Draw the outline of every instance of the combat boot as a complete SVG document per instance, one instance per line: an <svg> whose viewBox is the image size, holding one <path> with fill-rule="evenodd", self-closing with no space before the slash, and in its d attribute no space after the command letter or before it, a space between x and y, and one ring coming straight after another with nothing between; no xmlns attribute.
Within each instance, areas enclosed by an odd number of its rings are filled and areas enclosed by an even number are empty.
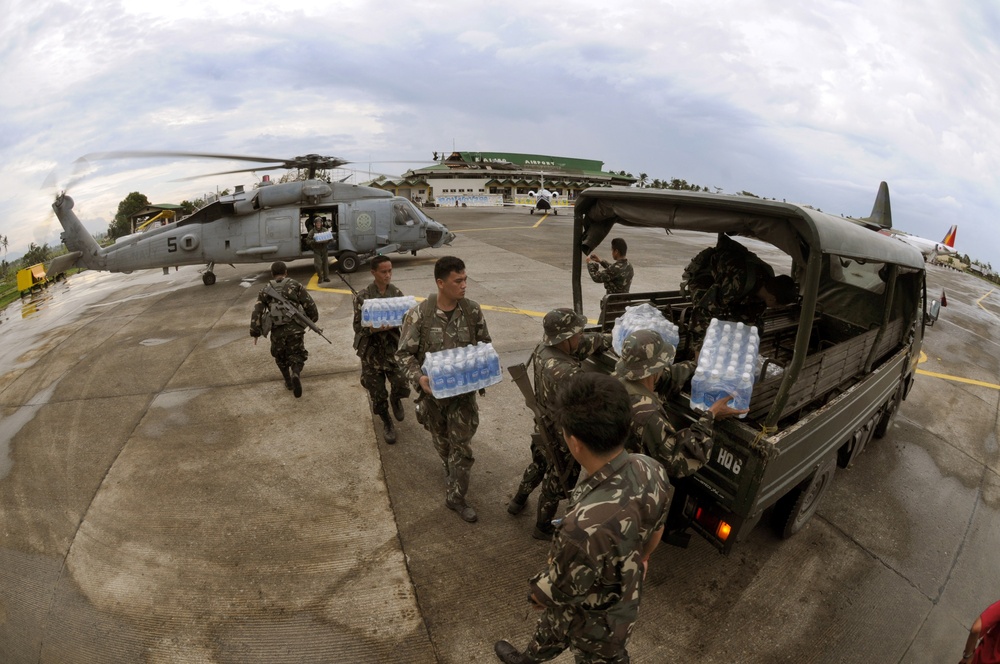
<svg viewBox="0 0 1000 664"><path fill-rule="evenodd" d="M288 390L292 390L293 388L291 377L290 369L287 367L279 367L282 375L284 379L285 385Z"/></svg>
<svg viewBox="0 0 1000 664"><path fill-rule="evenodd" d="M529 664L535 661L519 651L511 644L505 640L497 641L494 648L496 656L503 662L507 664Z"/></svg>
<svg viewBox="0 0 1000 664"><path fill-rule="evenodd" d="M524 510L529 494L518 492L509 502L507 506L508 513L512 515L518 515Z"/></svg>
<svg viewBox="0 0 1000 664"><path fill-rule="evenodd" d="M450 500L446 499L446 506L450 509L458 513L461 518L469 523L477 522L478 516L474 509L465 503L463 498L453 502Z"/></svg>
<svg viewBox="0 0 1000 664"><path fill-rule="evenodd" d="M394 444L396 441L396 432L392 421L387 412L379 415L384 425L384 439L387 444Z"/></svg>
<svg viewBox="0 0 1000 664"><path fill-rule="evenodd" d="M393 415L398 422L404 421L405 411L400 398L393 396L390 400Z"/></svg>
<svg viewBox="0 0 1000 664"><path fill-rule="evenodd" d="M293 394L295 398L300 398L302 395L302 385L300 377L301 365L297 365L291 368L291 379Z"/></svg>
<svg viewBox="0 0 1000 664"><path fill-rule="evenodd" d="M546 504L544 500L544 494L539 499L538 511L536 519L536 524L532 534L533 538L541 540L552 540L555 530L552 520L558 508L558 503L556 502Z"/></svg>

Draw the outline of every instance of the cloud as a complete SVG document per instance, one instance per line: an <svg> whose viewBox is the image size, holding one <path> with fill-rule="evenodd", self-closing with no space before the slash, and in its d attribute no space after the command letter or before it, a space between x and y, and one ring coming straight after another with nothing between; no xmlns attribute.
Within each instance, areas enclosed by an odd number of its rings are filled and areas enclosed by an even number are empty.
<svg viewBox="0 0 1000 664"><path fill-rule="evenodd" d="M585 0L537 6L419 1L393 6L362 0L338 3L335 8L299 0L274 5L251 0L211 3L182 0L154 5L136 0L107 3L46 1L12 6L0 30L4 97L0 101L0 232L25 247L49 213L52 192L38 190L51 165L69 166L82 153L119 149L172 149L286 157L317 151L358 160L419 159L454 148L545 153L603 160L611 168L811 203L828 211L866 215L881 179L890 182L898 226L934 239L959 214L960 242L1000 264L1000 247L991 228L999 196L1000 129L993 119L1000 97L1000 10L988 3L889 0L876 6L846 1L818 4L722 0L711 9L690 0L617 4ZM161 203L236 183L233 177L178 184L172 179L241 165L177 163L98 165L98 183L72 192L95 226L106 226L119 200L137 189Z"/></svg>

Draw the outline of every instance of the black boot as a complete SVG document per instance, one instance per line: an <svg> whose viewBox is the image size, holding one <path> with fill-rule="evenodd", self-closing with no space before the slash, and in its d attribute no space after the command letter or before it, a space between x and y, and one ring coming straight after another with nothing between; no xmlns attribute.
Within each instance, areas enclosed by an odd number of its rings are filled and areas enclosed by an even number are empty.
<svg viewBox="0 0 1000 664"><path fill-rule="evenodd" d="M380 415L384 426L384 436L386 444L394 444L396 441L396 434L393 423L387 412Z"/></svg>
<svg viewBox="0 0 1000 664"><path fill-rule="evenodd" d="M300 378L300 373L302 369L302 365L296 365L291 368L291 380L293 393L296 399L302 397L302 384Z"/></svg>
<svg viewBox="0 0 1000 664"><path fill-rule="evenodd" d="M532 534L533 538L541 540L551 540L555 532L555 528L552 524L552 520L558 508L558 503L554 503L547 505L543 504L543 500L540 496L535 528Z"/></svg>
<svg viewBox="0 0 1000 664"><path fill-rule="evenodd" d="M529 494L519 492L509 501L507 508L508 513L512 515L516 515L522 512L525 506Z"/></svg>
<svg viewBox="0 0 1000 664"><path fill-rule="evenodd" d="M531 664L534 660L528 658L506 640L497 641L494 649L497 657L503 662L507 664Z"/></svg>
<svg viewBox="0 0 1000 664"><path fill-rule="evenodd" d="M292 390L293 388L290 369L287 367L279 367L282 375L284 379L285 385L288 390Z"/></svg>
<svg viewBox="0 0 1000 664"><path fill-rule="evenodd" d="M393 415L397 421L404 421L405 411L400 398L393 396L390 400Z"/></svg>

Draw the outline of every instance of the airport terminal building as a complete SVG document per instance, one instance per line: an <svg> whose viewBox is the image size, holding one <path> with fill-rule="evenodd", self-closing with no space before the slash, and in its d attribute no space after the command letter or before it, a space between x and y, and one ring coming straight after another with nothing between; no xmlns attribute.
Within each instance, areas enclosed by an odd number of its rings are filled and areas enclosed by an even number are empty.
<svg viewBox="0 0 1000 664"><path fill-rule="evenodd" d="M383 179L370 183L374 187L379 188L410 199L420 204L484 206L499 206L504 204L533 202L528 192L535 192L543 187L559 194L554 202L571 206L578 193L591 186L632 185L637 178L604 171L602 161L533 154L495 152L454 152L447 156L434 154L435 165L408 171L398 179Z"/></svg>

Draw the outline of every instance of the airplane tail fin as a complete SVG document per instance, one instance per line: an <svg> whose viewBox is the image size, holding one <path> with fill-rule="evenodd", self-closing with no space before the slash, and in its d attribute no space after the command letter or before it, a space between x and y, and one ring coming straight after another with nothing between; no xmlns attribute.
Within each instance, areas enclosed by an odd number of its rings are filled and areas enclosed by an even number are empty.
<svg viewBox="0 0 1000 664"><path fill-rule="evenodd" d="M957 233L957 225L952 225L948 232L941 243L950 248L954 249L954 246Z"/></svg>
<svg viewBox="0 0 1000 664"><path fill-rule="evenodd" d="M864 220L869 221L883 228L892 228L892 221L889 192L887 183L883 180L880 184L871 215Z"/></svg>
<svg viewBox="0 0 1000 664"><path fill-rule="evenodd" d="M69 252L60 267L64 270L74 266L79 266L97 270L105 270L107 262L105 252L86 229L73 211L74 201L65 194L61 194L56 199L52 207L64 231L61 237ZM72 260L67 256L75 256Z"/></svg>

